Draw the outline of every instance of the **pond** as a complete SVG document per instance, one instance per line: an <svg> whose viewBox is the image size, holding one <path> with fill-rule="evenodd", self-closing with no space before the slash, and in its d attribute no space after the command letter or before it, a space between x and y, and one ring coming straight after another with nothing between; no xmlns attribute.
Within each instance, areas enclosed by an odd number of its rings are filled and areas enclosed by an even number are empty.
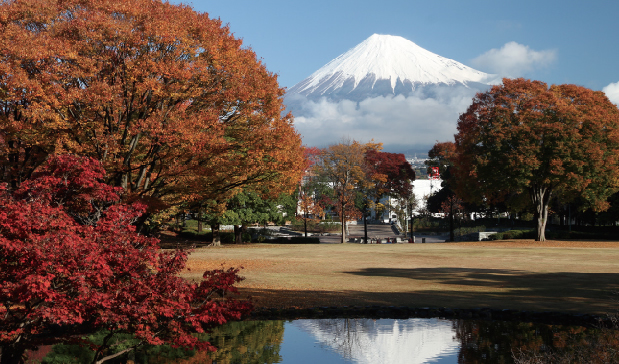
<svg viewBox="0 0 619 364"><path fill-rule="evenodd" d="M254 321L232 322L203 337L220 349L215 353L204 353L179 350L166 347L149 347L123 358L119 358L109 363L234 363L242 364L283 363L365 364L374 363L514 363L513 355L519 356L546 355L551 363L563 358L592 358L599 355L601 362L613 362L617 345L619 336L617 331L605 329L587 329L583 327L535 324L531 323L475 320L449 320L434 318L411 318L407 319L326 319L282 321ZM49 348L44 348L31 356L45 363L80 363L89 361L88 350L78 346L56 345ZM575 359L569 362L580 362Z"/></svg>

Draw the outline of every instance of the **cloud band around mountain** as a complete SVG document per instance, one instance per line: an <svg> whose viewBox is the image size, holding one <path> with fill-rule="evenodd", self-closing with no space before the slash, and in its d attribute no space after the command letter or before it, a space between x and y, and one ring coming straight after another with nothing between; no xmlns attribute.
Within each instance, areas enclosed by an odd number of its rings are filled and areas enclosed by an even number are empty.
<svg viewBox="0 0 619 364"><path fill-rule="evenodd" d="M468 108L476 91L465 87L455 87L435 91L431 98L420 93L406 97L402 95L369 98L359 102L347 100L331 101L324 97L316 101L308 100L302 95L294 95L294 102L303 106L295 118L295 126L302 136L304 145L323 147L336 143L344 136L363 142L371 140L384 143L387 148L393 150L410 150L427 151L437 140L441 141L452 140L456 130L457 118Z"/></svg>
<svg viewBox="0 0 619 364"><path fill-rule="evenodd" d="M376 140L393 149L416 149L429 148L437 141L452 140L456 130L457 120L460 114L465 112L476 92L486 90L494 84L500 84L501 77L519 77L537 69L548 66L556 60L556 50L537 51L515 42L509 42L499 49L492 49L476 58L472 63L494 74L489 74L432 53L401 37L375 34L347 52L336 58L290 89L287 93L285 103L295 116L295 125L303 137L305 145L323 147L336 142L346 136L361 141Z"/></svg>

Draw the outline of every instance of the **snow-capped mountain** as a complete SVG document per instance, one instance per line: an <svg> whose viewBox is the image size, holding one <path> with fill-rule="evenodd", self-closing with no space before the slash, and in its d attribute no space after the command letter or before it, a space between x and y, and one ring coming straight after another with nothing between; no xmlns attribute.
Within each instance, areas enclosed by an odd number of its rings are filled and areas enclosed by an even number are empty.
<svg viewBox="0 0 619 364"><path fill-rule="evenodd" d="M455 335L451 322L438 319L375 320L367 319L324 319L322 320L296 320L291 324L312 335L320 346L337 353L348 362L362 364L385 363L409 363L413 364L433 362L439 358L456 354L459 350L460 344Z"/></svg>
<svg viewBox="0 0 619 364"><path fill-rule="evenodd" d="M398 36L374 34L360 44L333 60L304 80L289 89L284 99L287 110L294 115L296 128L301 134L305 145L322 147L339 142L343 136L364 142L371 140L384 143L385 150L393 152L427 152L435 141L451 140L455 132L458 116L466 110L477 92L484 91L500 80L496 76L476 70L456 61L442 57L424 49L410 41Z"/></svg>
<svg viewBox="0 0 619 364"><path fill-rule="evenodd" d="M475 88L492 83L496 76L476 70L456 61L435 54L400 36L374 34L358 45L330 62L299 83L288 90L287 97L297 94L302 95L311 100L316 100L323 97L333 101L344 99L360 101L368 97L395 95L403 94L407 96L417 89L429 86L471 86Z"/></svg>

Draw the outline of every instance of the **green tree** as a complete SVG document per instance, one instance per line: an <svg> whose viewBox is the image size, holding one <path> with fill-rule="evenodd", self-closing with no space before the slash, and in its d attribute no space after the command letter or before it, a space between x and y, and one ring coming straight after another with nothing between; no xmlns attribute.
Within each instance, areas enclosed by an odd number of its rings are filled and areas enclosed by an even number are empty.
<svg viewBox="0 0 619 364"><path fill-rule="evenodd" d="M527 194L535 212L536 240L543 241L548 214L548 208L552 195L581 196L598 212L608 208L607 198L619 188L619 111L603 93L572 85L553 85L549 87L544 82L521 79L503 79L503 85L493 87L490 91L477 94L469 108L458 120L458 132L455 137L456 155L454 162L457 190L464 199L478 200L484 199L488 202L505 200L507 196Z"/></svg>
<svg viewBox="0 0 619 364"><path fill-rule="evenodd" d="M283 222L284 218L283 209L281 203L285 203L286 196L281 196L277 199L270 199L261 197L256 191L245 191L237 194L228 201L227 208L223 218L225 224L234 225L235 243L240 245L243 241L242 235L247 231L248 224L265 224L270 222L279 223Z"/></svg>

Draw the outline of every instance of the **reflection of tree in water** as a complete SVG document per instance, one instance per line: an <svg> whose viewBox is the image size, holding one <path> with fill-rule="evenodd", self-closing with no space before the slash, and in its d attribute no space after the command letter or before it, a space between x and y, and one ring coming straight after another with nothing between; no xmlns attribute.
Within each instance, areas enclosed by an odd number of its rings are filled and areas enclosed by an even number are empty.
<svg viewBox="0 0 619 364"><path fill-rule="evenodd" d="M205 338L218 348L218 352L209 354L213 361L219 364L271 364L281 362L281 357L279 354L284 332L284 321L245 321L243 322L232 322L216 329L209 336ZM205 363L205 361L195 360L194 358L184 361L178 361L178 363Z"/></svg>
<svg viewBox="0 0 619 364"><path fill-rule="evenodd" d="M358 335L365 332L375 324L375 320L367 319L324 319L322 320L317 320L317 326L321 331L329 333L333 337L332 342L332 347L346 359L352 359L352 353L363 349Z"/></svg>
<svg viewBox="0 0 619 364"><path fill-rule="evenodd" d="M596 364L619 363L619 330L604 328L603 329L583 330L575 332L561 332L556 334L553 342L554 346L550 347L545 350L514 350L515 363L520 364L562 364L581 363Z"/></svg>
<svg viewBox="0 0 619 364"><path fill-rule="evenodd" d="M484 363L488 362L499 363L509 363L513 362L511 353L512 347L531 348L540 347L552 339L552 333L545 331L539 331L538 326L528 323L512 322L457 320L453 322L453 327L456 333L456 338L461 342L461 348L458 357L458 363Z"/></svg>
<svg viewBox="0 0 619 364"><path fill-rule="evenodd" d="M83 345L73 344L58 344L53 346L49 354L42 359L40 363L47 364L72 364L95 363L95 351L92 349L102 344L103 340L110 332L103 330L84 337ZM133 335L127 334L115 334L110 340L110 349L104 352L104 356L110 355L119 352L140 342L140 341L133 338ZM141 359L146 348L142 348L106 361L105 363L114 364L118 364L125 363L129 360L133 360L138 363L142 362ZM173 349L168 346L163 346L159 347L150 347L154 350L162 350L159 348L166 348L165 352L168 356L181 357L186 357L186 351L182 349Z"/></svg>
<svg viewBox="0 0 619 364"><path fill-rule="evenodd" d="M546 325L516 322L457 320L453 325L457 339L461 342L461 347L458 357L458 362L467 364L478 363L509 363L530 364L553 363L608 363L619 362L619 331L606 329L602 330L573 326Z"/></svg>
<svg viewBox="0 0 619 364"><path fill-rule="evenodd" d="M284 321L244 321L242 322L230 322L223 326L213 329L211 333L198 335L203 340L207 340L218 348L218 352L198 352L172 348L166 345L145 347L141 350L116 358L106 363L117 364L126 363L130 360L137 364L144 363L154 364L175 363L191 364L195 363L206 364L214 363L223 364L272 364L282 361L279 353L284 331ZM55 364L90 363L94 357L94 353L86 346L72 345L55 345L50 353L41 362L45 364ZM101 332L88 337L88 340L96 342L101 337L105 336L106 332ZM116 338L120 341L127 340L127 345L131 344L132 337L126 336Z"/></svg>

